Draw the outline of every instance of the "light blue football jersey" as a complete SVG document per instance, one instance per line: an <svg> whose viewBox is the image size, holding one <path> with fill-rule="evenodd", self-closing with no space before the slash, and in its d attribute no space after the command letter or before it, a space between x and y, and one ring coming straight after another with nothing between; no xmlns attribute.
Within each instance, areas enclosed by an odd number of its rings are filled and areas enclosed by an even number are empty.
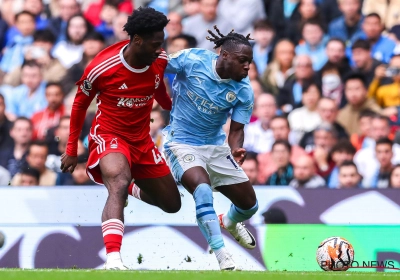
<svg viewBox="0 0 400 280"><path fill-rule="evenodd" d="M176 73L172 88L173 105L171 113L170 124L164 129L164 133L167 134L167 140L196 146L205 145L219 145L223 144L226 137L222 127L226 123L230 110L232 120L244 124L248 124L252 113L254 101L254 94L248 77L239 82L234 81L230 79L221 79L217 73L215 68L218 55L208 50L195 48L181 51L170 55L168 64L166 70L167 73Z"/></svg>

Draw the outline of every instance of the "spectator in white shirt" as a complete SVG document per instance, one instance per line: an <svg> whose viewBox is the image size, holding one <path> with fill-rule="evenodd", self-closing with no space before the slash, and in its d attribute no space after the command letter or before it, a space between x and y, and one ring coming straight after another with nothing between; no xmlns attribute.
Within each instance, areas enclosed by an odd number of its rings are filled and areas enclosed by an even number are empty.
<svg viewBox="0 0 400 280"><path fill-rule="evenodd" d="M322 121L317 109L318 102L321 96L320 90L316 83L312 81L308 81L303 84L302 89L302 102L303 106L294 110L289 114L288 119L292 130L295 134L296 138L296 142L299 143L305 132L309 132L315 129Z"/></svg>
<svg viewBox="0 0 400 280"><path fill-rule="evenodd" d="M223 34L229 33L232 29L232 27L228 20L225 19L222 15L218 15L217 12L218 0L200 0L200 13L191 16L187 18L183 21L183 33L190 35L196 38L197 43L197 47L206 49L214 51L214 44L211 43L205 38L209 35L207 30L212 30L215 24L221 32ZM235 15L235 22L237 19ZM238 29L234 31L239 32Z"/></svg>
<svg viewBox="0 0 400 280"><path fill-rule="evenodd" d="M354 157L354 161L360 173L363 177L363 187L369 188L374 185L375 177L377 170L379 170L379 163L376 157L375 145L369 146L358 151ZM376 141L382 138L388 137L390 132L390 122L388 118L380 115L375 115L377 116L372 117L371 124L371 138ZM392 160L392 164L396 164L400 163L400 145L394 144L392 148L393 154Z"/></svg>
<svg viewBox="0 0 400 280"><path fill-rule="evenodd" d="M266 18L264 6L262 0L219 0L218 11L222 16L230 21L230 23L235 30L235 32L245 35L252 33L253 29L253 25L257 20Z"/></svg>
<svg viewBox="0 0 400 280"><path fill-rule="evenodd" d="M271 119L275 116L277 108L276 107L276 102L274 96L270 94L262 93L255 101L254 111L253 114L257 117L257 121L256 121L245 126L245 135L246 135L243 146L247 151L251 151L257 153L269 152L274 141L273 134L270 128L270 123Z"/></svg>

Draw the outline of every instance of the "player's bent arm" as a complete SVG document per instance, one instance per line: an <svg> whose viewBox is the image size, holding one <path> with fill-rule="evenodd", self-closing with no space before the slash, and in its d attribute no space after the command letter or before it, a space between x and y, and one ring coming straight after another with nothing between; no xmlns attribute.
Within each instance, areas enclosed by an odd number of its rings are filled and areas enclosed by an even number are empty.
<svg viewBox="0 0 400 280"><path fill-rule="evenodd" d="M165 84L162 80L160 83L160 86L156 89L154 98L158 103L164 110L169 110L169 112L172 108L172 103L171 99L166 90Z"/></svg>
<svg viewBox="0 0 400 280"><path fill-rule="evenodd" d="M67 144L66 153L69 156L76 157L78 148L78 139L83 127L86 115L87 110L95 96L95 94L91 93L88 94L84 92L78 84L78 89L74 101L71 112L70 125L70 132Z"/></svg>
<svg viewBox="0 0 400 280"><path fill-rule="evenodd" d="M244 137L244 124L231 120L230 131L229 130L228 143L232 152L232 154L237 162L241 165L244 161L246 156L246 151L243 147Z"/></svg>

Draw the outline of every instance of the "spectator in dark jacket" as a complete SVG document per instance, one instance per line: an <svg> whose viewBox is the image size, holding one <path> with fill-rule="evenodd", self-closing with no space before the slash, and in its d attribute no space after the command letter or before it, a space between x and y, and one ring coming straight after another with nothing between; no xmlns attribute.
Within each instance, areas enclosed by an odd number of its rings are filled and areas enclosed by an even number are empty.
<svg viewBox="0 0 400 280"><path fill-rule="evenodd" d="M312 66L312 62L310 57L306 55L297 55L294 60L294 64L295 72L293 76L288 78L284 85L282 89L280 89L279 94L277 98L277 102L280 109L286 114L290 113L295 108L301 107L302 88L302 84L306 81L314 78L314 72Z"/></svg>
<svg viewBox="0 0 400 280"><path fill-rule="evenodd" d="M346 42L346 45L350 45L356 40L362 37L363 33L361 27L363 18L362 17L360 9L361 5L361 0L338 0L339 8L343 14L342 16L332 21L329 26L329 36L339 38L345 42Z"/></svg>

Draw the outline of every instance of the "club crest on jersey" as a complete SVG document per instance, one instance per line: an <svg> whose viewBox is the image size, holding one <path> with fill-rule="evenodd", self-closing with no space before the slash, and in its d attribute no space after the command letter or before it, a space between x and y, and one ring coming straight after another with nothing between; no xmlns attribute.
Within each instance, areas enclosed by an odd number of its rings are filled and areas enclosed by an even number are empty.
<svg viewBox="0 0 400 280"><path fill-rule="evenodd" d="M236 95L232 92L228 92L226 95L226 99L228 102L232 102L236 99Z"/></svg>
<svg viewBox="0 0 400 280"><path fill-rule="evenodd" d="M184 156L183 161L186 163L193 162L195 160L195 156L191 154L188 154Z"/></svg>
<svg viewBox="0 0 400 280"><path fill-rule="evenodd" d="M159 87L160 83L160 78L158 73L156 76L155 74L155 89L157 89Z"/></svg>
<svg viewBox="0 0 400 280"><path fill-rule="evenodd" d="M113 138L110 144L110 148L113 149L117 149L118 147L118 145L117 138Z"/></svg>

